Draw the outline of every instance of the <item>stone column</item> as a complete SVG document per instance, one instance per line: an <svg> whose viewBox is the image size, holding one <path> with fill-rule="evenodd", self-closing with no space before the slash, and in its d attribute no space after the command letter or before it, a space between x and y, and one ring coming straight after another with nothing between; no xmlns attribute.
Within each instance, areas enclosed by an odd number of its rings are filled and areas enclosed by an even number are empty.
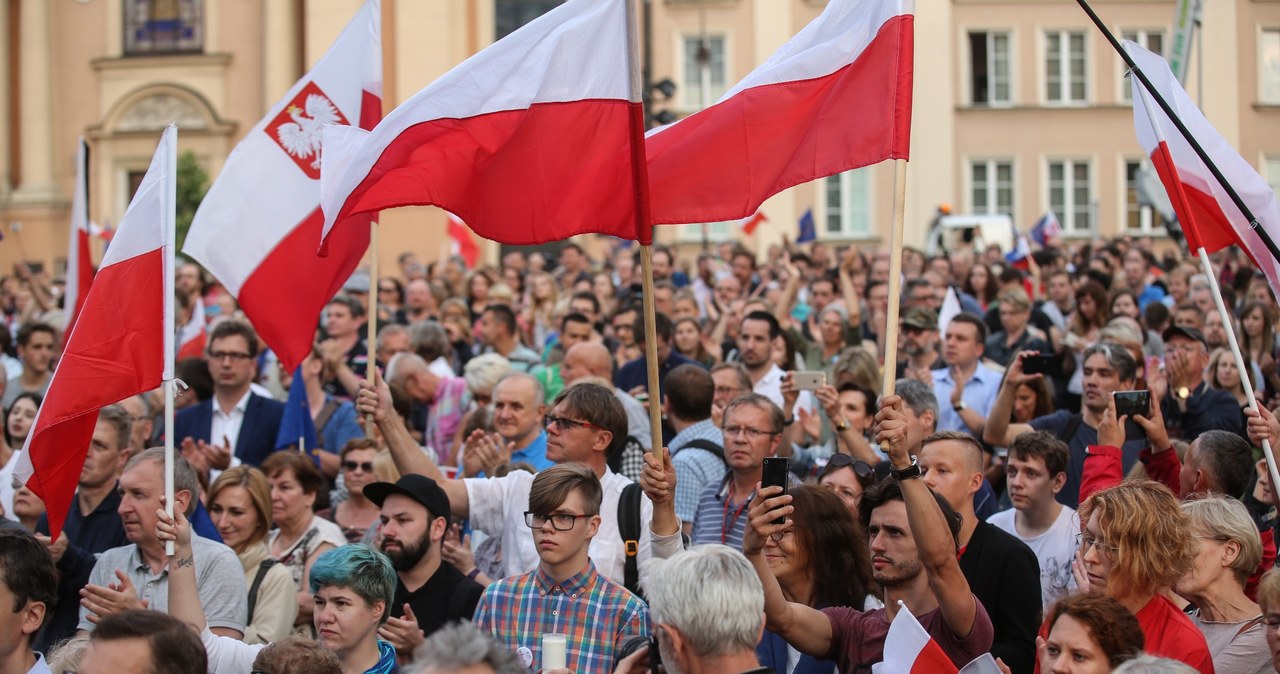
<svg viewBox="0 0 1280 674"><path fill-rule="evenodd" d="M53 129L50 4L44 0L18 0L21 4L20 22L21 58L19 65L19 118L21 158L20 183L13 195L15 202L43 202L58 198L53 171Z"/></svg>

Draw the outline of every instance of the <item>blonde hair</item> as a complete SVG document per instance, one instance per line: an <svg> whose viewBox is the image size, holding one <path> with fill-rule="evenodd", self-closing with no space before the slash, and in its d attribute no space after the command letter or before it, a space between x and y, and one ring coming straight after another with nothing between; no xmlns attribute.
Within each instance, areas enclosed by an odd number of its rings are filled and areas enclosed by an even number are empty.
<svg viewBox="0 0 1280 674"><path fill-rule="evenodd" d="M1182 510L1190 517L1193 528L1196 532L1223 542L1236 542L1240 551L1230 566L1242 588L1262 560L1262 547L1257 528L1244 505L1240 501L1220 495L1212 495L1182 503Z"/></svg>
<svg viewBox="0 0 1280 674"><path fill-rule="evenodd" d="M1108 580L1108 591L1113 596L1121 592L1152 593L1171 586L1190 569L1198 550L1190 531L1191 519L1180 507L1177 499L1166 486L1147 479L1126 480L1115 487L1094 493L1080 505L1079 512L1082 531L1096 514L1102 538L1118 549Z"/></svg>
<svg viewBox="0 0 1280 674"><path fill-rule="evenodd" d="M1273 568L1264 574L1258 587L1258 602L1264 614L1273 610L1280 610L1280 570Z"/></svg>
<svg viewBox="0 0 1280 674"><path fill-rule="evenodd" d="M212 506L220 492L231 487L241 487L245 489L258 516L258 525L251 538L244 547L247 548L258 543L266 538L272 526L270 485L264 473L255 467L244 465L238 465L230 468L220 474L210 486L206 498L207 503Z"/></svg>

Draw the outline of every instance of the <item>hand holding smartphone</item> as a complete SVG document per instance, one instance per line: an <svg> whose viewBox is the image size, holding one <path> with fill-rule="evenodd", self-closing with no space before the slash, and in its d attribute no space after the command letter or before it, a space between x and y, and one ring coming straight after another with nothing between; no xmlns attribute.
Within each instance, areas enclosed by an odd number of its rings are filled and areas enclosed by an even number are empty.
<svg viewBox="0 0 1280 674"><path fill-rule="evenodd" d="M763 462L761 488L776 486L782 487L784 496L787 492L788 487L789 457L766 457ZM772 523L779 524L785 523L785 518L778 518Z"/></svg>

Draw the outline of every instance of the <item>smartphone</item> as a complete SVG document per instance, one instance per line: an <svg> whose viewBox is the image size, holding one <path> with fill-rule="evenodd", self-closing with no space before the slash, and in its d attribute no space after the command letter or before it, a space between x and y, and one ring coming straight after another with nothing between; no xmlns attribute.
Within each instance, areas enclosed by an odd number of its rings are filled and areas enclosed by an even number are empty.
<svg viewBox="0 0 1280 674"><path fill-rule="evenodd" d="M815 391L826 384L826 373L822 371L796 371L791 374L793 386L799 391Z"/></svg>
<svg viewBox="0 0 1280 674"><path fill-rule="evenodd" d="M773 486L779 486L783 488L783 494L787 494L789 466L790 459L786 457L766 457L763 462L761 488ZM774 524L781 524L785 522L785 518L775 519Z"/></svg>
<svg viewBox="0 0 1280 674"><path fill-rule="evenodd" d="M1051 369L1054 365L1055 357L1051 355L1033 355L1022 358L1022 365L1024 374L1051 374Z"/></svg>
<svg viewBox="0 0 1280 674"><path fill-rule="evenodd" d="M665 674L665 669L663 665L659 648L657 635L655 634L649 638L649 644L648 657L650 674Z"/></svg>
<svg viewBox="0 0 1280 674"><path fill-rule="evenodd" d="M1145 417L1150 414L1150 396L1148 390L1137 390L1133 391L1118 391L1113 393L1117 418L1128 415L1131 419L1135 415L1141 415Z"/></svg>

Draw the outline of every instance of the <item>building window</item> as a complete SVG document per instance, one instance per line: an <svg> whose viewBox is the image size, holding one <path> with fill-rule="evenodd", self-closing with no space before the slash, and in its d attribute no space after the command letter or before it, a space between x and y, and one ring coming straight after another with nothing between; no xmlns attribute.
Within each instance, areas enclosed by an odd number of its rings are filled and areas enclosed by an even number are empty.
<svg viewBox="0 0 1280 674"><path fill-rule="evenodd" d="M1260 102L1268 104L1280 104L1280 29L1268 29L1262 31L1259 47L1259 94Z"/></svg>
<svg viewBox="0 0 1280 674"><path fill-rule="evenodd" d="M1049 209L1056 214L1065 233L1091 233L1093 229L1092 214L1092 190L1090 161L1082 160L1050 160L1048 166Z"/></svg>
<svg viewBox="0 0 1280 674"><path fill-rule="evenodd" d="M142 55L200 53L203 49L203 22L204 16L202 0L124 0L124 55Z"/></svg>
<svg viewBox="0 0 1280 674"><path fill-rule="evenodd" d="M1046 33L1045 75L1046 87L1046 101L1051 104L1077 104L1087 102L1087 81L1086 42L1085 33L1081 31L1051 31Z"/></svg>
<svg viewBox="0 0 1280 674"><path fill-rule="evenodd" d="M1163 30L1130 30L1122 31L1122 38L1136 43L1157 55L1164 56L1165 35ZM1126 76L1121 79L1122 101L1132 101L1132 91L1130 79ZM1127 67L1121 59L1121 65L1127 73Z"/></svg>
<svg viewBox="0 0 1280 674"><path fill-rule="evenodd" d="M975 214L1012 216L1014 212L1014 174L1012 160L974 160L970 162L971 212Z"/></svg>
<svg viewBox="0 0 1280 674"><path fill-rule="evenodd" d="M1280 156L1269 156L1264 159L1264 174L1272 190L1280 193Z"/></svg>
<svg viewBox="0 0 1280 674"><path fill-rule="evenodd" d="M969 32L969 42L971 71L971 104L976 105L993 105L1008 104L1012 102L1011 77L1010 36L1008 32Z"/></svg>
<svg viewBox="0 0 1280 674"><path fill-rule="evenodd" d="M681 106L688 110L698 110L718 100L727 90L726 81L725 37L721 35L687 35L682 38L682 56L684 84L681 88ZM706 95L704 100L704 78L702 66L704 57L707 65ZM705 40L706 52L701 52Z"/></svg>
<svg viewBox="0 0 1280 674"><path fill-rule="evenodd" d="M870 169L864 168L845 172L825 178L825 225L818 233L819 239L825 236L844 237L865 237L870 234L871 206Z"/></svg>
<svg viewBox="0 0 1280 674"><path fill-rule="evenodd" d="M564 0L495 0L495 40L501 39L554 8L562 4Z"/></svg>
<svg viewBox="0 0 1280 674"><path fill-rule="evenodd" d="M1139 173L1143 165L1150 162L1135 160L1127 160L1125 164L1125 201L1126 205L1125 220L1125 227L1130 233L1139 234L1160 234L1165 232L1165 220L1158 210L1151 205L1142 203L1138 185ZM1163 190L1163 186L1157 179L1148 187Z"/></svg>

